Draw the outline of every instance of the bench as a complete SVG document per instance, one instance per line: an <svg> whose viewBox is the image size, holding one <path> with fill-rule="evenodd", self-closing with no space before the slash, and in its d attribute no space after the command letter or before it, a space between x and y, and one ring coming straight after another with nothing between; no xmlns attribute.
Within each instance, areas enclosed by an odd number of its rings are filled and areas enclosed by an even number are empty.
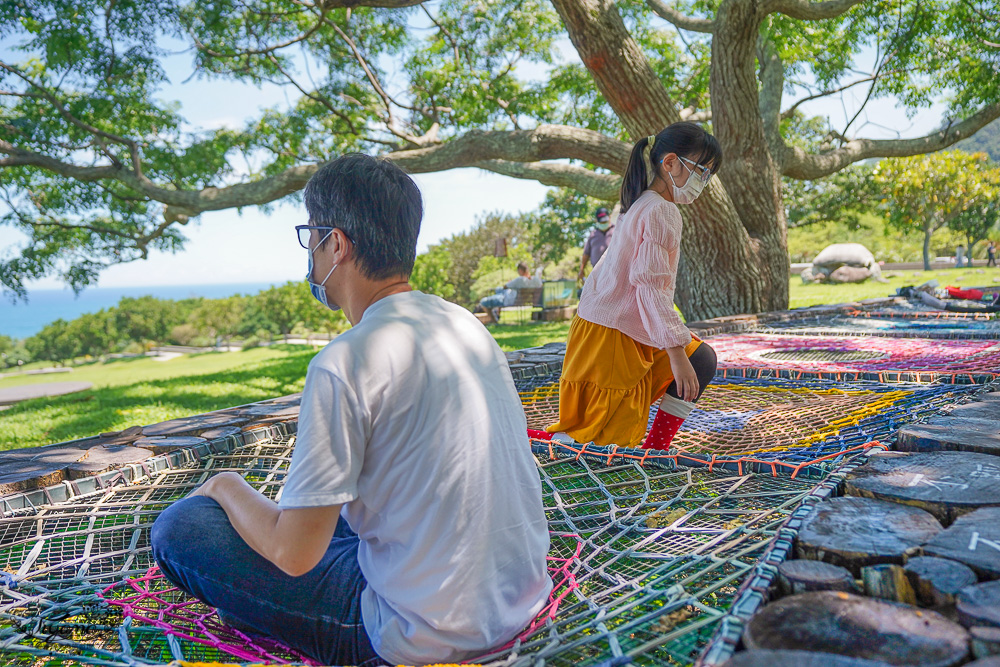
<svg viewBox="0 0 1000 667"><path fill-rule="evenodd" d="M531 319L531 315L536 308L542 308L542 302L543 288L524 288L518 290L513 304L509 306L504 306L498 309L499 312L506 308L512 309L517 308L518 323L522 324ZM527 312L527 317L524 316Z"/></svg>

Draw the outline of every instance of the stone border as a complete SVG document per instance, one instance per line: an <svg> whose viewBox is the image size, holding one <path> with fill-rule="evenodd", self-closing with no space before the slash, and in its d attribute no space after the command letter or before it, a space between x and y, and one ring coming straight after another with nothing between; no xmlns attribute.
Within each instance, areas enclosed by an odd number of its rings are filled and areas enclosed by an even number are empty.
<svg viewBox="0 0 1000 667"><path fill-rule="evenodd" d="M262 428L210 440L192 447L180 449L98 474L75 480L65 480L58 484L30 490L0 498L0 518L9 518L33 511L39 505L60 503L118 485L128 485L143 477L149 477L163 470L181 468L210 456L228 453L241 446L273 438L294 434L297 429L297 422L271 424Z"/></svg>

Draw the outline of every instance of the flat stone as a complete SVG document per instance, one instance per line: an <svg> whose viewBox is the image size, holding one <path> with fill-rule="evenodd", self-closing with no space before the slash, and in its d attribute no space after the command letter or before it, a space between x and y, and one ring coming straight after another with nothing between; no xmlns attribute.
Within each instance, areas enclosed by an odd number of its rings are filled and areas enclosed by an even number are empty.
<svg viewBox="0 0 1000 667"><path fill-rule="evenodd" d="M1000 579L1000 508L991 507L977 510L960 517L948 528L935 536L924 545L923 550L926 554L955 560L968 566L982 578L989 579Z"/></svg>
<svg viewBox="0 0 1000 667"><path fill-rule="evenodd" d="M92 383L79 381L72 382L61 382L24 385L0 389L0 405L10 405L23 401L37 398L58 396L87 390L92 387Z"/></svg>
<svg viewBox="0 0 1000 667"><path fill-rule="evenodd" d="M133 426L121 431L105 433L100 434L102 445L110 445L129 444L136 441L143 436L143 427L139 426Z"/></svg>
<svg viewBox="0 0 1000 667"><path fill-rule="evenodd" d="M206 440L212 440L225 437L238 435L242 432L240 428L236 426L228 426L214 429L211 429L201 432L200 437Z"/></svg>
<svg viewBox="0 0 1000 667"><path fill-rule="evenodd" d="M263 417L296 417L301 409L297 406L288 406L261 404L241 409L240 411L244 416Z"/></svg>
<svg viewBox="0 0 1000 667"><path fill-rule="evenodd" d="M805 519L795 540L796 554L801 558L822 561L847 568L857 577L862 567L879 564L903 564L906 555L938 534L943 528L930 513L916 507L875 499L847 496L833 498L819 503Z"/></svg>
<svg viewBox="0 0 1000 667"><path fill-rule="evenodd" d="M79 447L58 444L39 447L24 448L12 450L0 451L0 474L4 471L9 463L28 461L44 464L67 464L76 462L85 455L87 450Z"/></svg>
<svg viewBox="0 0 1000 667"><path fill-rule="evenodd" d="M205 414L171 420L143 427L143 436L161 436L196 435L204 430L243 423L247 420L238 416L219 414L220 415Z"/></svg>
<svg viewBox="0 0 1000 667"><path fill-rule="evenodd" d="M142 438L134 443L135 447L148 450L158 455L170 452L179 449L192 448L208 441L205 437L187 436L173 436L171 437L158 437ZM235 431L239 432L238 427Z"/></svg>
<svg viewBox="0 0 1000 667"><path fill-rule="evenodd" d="M858 658L854 658L841 655L803 650L778 650L763 649L757 650L744 651L737 653L725 663L723 667L889 667L889 663Z"/></svg>
<svg viewBox="0 0 1000 667"><path fill-rule="evenodd" d="M917 665L940 667L951 667L965 662L969 654L969 635L963 627L935 612L840 592L824 591L786 597L766 605L751 618L743 629L743 643L749 649L776 649L811 650L885 662L896 665Z"/></svg>
<svg viewBox="0 0 1000 667"><path fill-rule="evenodd" d="M960 622L967 627L1000 627L1000 581L992 581L965 587L958 595L956 606Z"/></svg>
<svg viewBox="0 0 1000 667"><path fill-rule="evenodd" d="M946 413L953 417L987 419L996 421L1000 420L1000 402L993 400L970 403L956 406Z"/></svg>
<svg viewBox="0 0 1000 667"><path fill-rule="evenodd" d="M1000 434L991 435L980 430L966 429L957 426L963 421L958 418L956 426L938 425L919 425L903 427L897 432L897 450L912 452L956 451L975 452L985 454L1000 455Z"/></svg>
<svg viewBox="0 0 1000 667"><path fill-rule="evenodd" d="M125 465L142 461L153 456L153 452L147 449L139 448L129 445L113 445L91 448L83 459L67 467L67 474L70 479L78 479L102 473L111 470L117 469Z"/></svg>
<svg viewBox="0 0 1000 667"><path fill-rule="evenodd" d="M66 463L46 463L27 460L5 463L0 471L0 495L7 495L49 486L62 482L65 478Z"/></svg>
<svg viewBox="0 0 1000 667"><path fill-rule="evenodd" d="M1000 420L976 418L953 417L949 415L935 415L928 419L926 424L931 425L939 425L968 430L972 430L993 435L1000 434Z"/></svg>
<svg viewBox="0 0 1000 667"><path fill-rule="evenodd" d="M847 475L843 483L844 494L903 503L926 510L947 526L959 516L981 507L1000 506L1000 459L993 455L969 452L941 451L932 453L884 452L872 455L867 462Z"/></svg>

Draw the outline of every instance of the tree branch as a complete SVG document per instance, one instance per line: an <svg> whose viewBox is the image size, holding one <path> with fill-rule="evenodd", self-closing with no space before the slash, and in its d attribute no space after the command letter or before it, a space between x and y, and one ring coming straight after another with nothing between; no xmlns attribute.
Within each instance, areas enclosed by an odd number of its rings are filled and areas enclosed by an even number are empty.
<svg viewBox="0 0 1000 667"><path fill-rule="evenodd" d="M663 0L646 0L649 7L659 16L672 24L679 29L703 33L713 33L715 29L715 25L714 20L687 16L670 6Z"/></svg>
<svg viewBox="0 0 1000 667"><path fill-rule="evenodd" d="M764 15L775 13L781 13L793 18L801 20L818 20L836 18L864 0L826 0L815 2L808 0L760 0L760 12Z"/></svg>
<svg viewBox="0 0 1000 667"><path fill-rule="evenodd" d="M971 116L960 122L919 138L891 140L853 139L838 149L822 154L810 154L800 148L784 145L780 161L783 175L797 179L807 180L819 178L835 172L855 162L870 158L893 157L903 157L938 151L968 137L1000 116L1000 103L994 103L987 106Z"/></svg>
<svg viewBox="0 0 1000 667"><path fill-rule="evenodd" d="M239 58L254 55L269 55L276 51L307 40L321 28L329 8L324 6L320 11L319 19L308 31L298 36L277 44L267 46L257 49L253 49L225 52L215 51L200 41L190 28L188 33L197 49L213 57L226 59Z"/></svg>
<svg viewBox="0 0 1000 667"><path fill-rule="evenodd" d="M488 160L471 165L493 172L520 179L535 180L545 185L570 188L599 199L613 202L619 199L621 185L621 177L613 174L603 174L571 165L535 162L531 163L512 162L503 160Z"/></svg>
<svg viewBox="0 0 1000 667"><path fill-rule="evenodd" d="M323 9L342 8L365 7L385 8L394 9L410 7L422 4L425 0L322 0L319 4Z"/></svg>
<svg viewBox="0 0 1000 667"><path fill-rule="evenodd" d="M474 166L483 161L496 159L520 162L560 159L576 159L619 173L624 171L631 150L627 144L594 131L562 125L544 125L532 130L504 131L472 131L456 139L433 146L387 153L382 155L412 173L425 173ZM83 182L116 181L143 196L166 205L165 219L181 222L202 212L269 203L301 189L319 167L318 163L297 165L267 178L224 187L209 187L199 190L180 190L161 186L119 165L80 166L14 146L0 138L0 153L9 156L0 160L0 167L34 167Z"/></svg>
<svg viewBox="0 0 1000 667"><path fill-rule="evenodd" d="M781 119L785 120L792 117L796 108L805 103L819 98L828 96L839 93L859 84L875 80L880 74L876 73L837 88L825 90L819 93L814 94L796 101L793 105L781 113Z"/></svg>

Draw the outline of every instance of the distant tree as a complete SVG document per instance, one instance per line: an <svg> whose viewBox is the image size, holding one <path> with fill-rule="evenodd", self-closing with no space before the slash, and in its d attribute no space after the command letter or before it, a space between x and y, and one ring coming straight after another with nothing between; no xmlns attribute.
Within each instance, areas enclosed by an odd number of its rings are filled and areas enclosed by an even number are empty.
<svg viewBox="0 0 1000 667"><path fill-rule="evenodd" d="M184 322L183 314L176 301L155 298L151 296L144 296L136 298L123 297L114 309L114 325L123 342L166 341L173 327Z"/></svg>
<svg viewBox="0 0 1000 667"><path fill-rule="evenodd" d="M8 0L0 4L0 32L4 37L0 78L0 223L20 230L29 240L0 262L0 286L24 297L26 281L56 274L77 288L93 282L105 267L184 247L183 225L202 212L266 205L297 192L324 161L351 150L383 155L415 174L469 167L578 190L614 203L632 143L681 119L710 123L727 156L717 177L695 204L681 208L686 225L702 233L682 235L683 267L675 293L680 308L694 319L783 308L788 305L788 261L781 178L816 179L868 158L908 156L947 148L1000 117L996 0L387 0L127 0ZM165 86L177 50L192 60L192 77L212 84L283 86L289 103L255 113L240 127L192 128ZM877 139L865 135L873 113L865 104L890 97L907 113L944 103L948 123L923 137ZM866 101L837 127L801 117L802 103L837 96L849 89ZM568 62L561 56L569 43L576 53ZM820 137L805 133L823 124Z"/></svg>
<svg viewBox="0 0 1000 667"><path fill-rule="evenodd" d="M450 255L452 265L450 275L450 282L456 288L455 301L464 304L470 304L473 300L471 288L475 279L474 275L484 257L493 257L498 239L504 239L509 250L531 236L524 216L499 213L491 213L480 218L472 229L452 236L441 243L441 247Z"/></svg>
<svg viewBox="0 0 1000 667"><path fill-rule="evenodd" d="M227 344L236 333L243 318L247 305L247 298L238 295L222 299L207 299L193 312L191 317L196 327L209 333L216 338L220 338Z"/></svg>
<svg viewBox="0 0 1000 667"><path fill-rule="evenodd" d="M80 347L78 339L73 335L68 322L61 319L57 319L44 327L41 331L25 340L25 348L34 360L62 361L70 360L80 355Z"/></svg>
<svg viewBox="0 0 1000 667"><path fill-rule="evenodd" d="M873 212L877 205L872 178L872 166L859 164L851 166L824 178L808 181L784 179L782 192L789 229L825 222L843 223L849 229L858 229L861 214Z"/></svg>
<svg viewBox="0 0 1000 667"><path fill-rule="evenodd" d="M997 184L993 171L988 168L986 154L969 154L958 150L936 154L883 160L873 169L874 184L881 189L880 208L891 226L904 233L919 231L923 233L923 252L924 270L930 270L931 235L966 213L997 197Z"/></svg>
<svg viewBox="0 0 1000 667"><path fill-rule="evenodd" d="M986 197L958 214L948 222L948 228L964 236L969 258L972 259L975 246L997 232L1000 225L1000 169L995 168L986 172L986 177L991 178L995 186L991 196Z"/></svg>
<svg viewBox="0 0 1000 667"><path fill-rule="evenodd" d="M410 279L410 284L416 289L426 293L436 295L448 300L453 300L456 295L455 285L450 282L451 278L452 261L451 254L440 245L429 246L427 251L417 256Z"/></svg>
<svg viewBox="0 0 1000 667"><path fill-rule="evenodd" d="M116 350L121 346L119 333L115 325L115 314L113 309L99 311L95 313L86 313L68 323L68 335L73 337L78 345L77 354L97 357Z"/></svg>
<svg viewBox="0 0 1000 667"><path fill-rule="evenodd" d="M595 214L599 207L611 208L609 203L568 188L549 189L539 210L525 216L525 225L532 235L532 254L536 262L556 262L563 258L569 248L583 245L588 234L596 221Z"/></svg>
<svg viewBox="0 0 1000 667"><path fill-rule="evenodd" d="M286 339L296 325L306 319L305 310L308 305L307 299L311 299L305 282L288 282L280 286L273 286L257 294L250 299L242 325L244 330L254 326L254 331L264 329L275 335L281 335Z"/></svg>

